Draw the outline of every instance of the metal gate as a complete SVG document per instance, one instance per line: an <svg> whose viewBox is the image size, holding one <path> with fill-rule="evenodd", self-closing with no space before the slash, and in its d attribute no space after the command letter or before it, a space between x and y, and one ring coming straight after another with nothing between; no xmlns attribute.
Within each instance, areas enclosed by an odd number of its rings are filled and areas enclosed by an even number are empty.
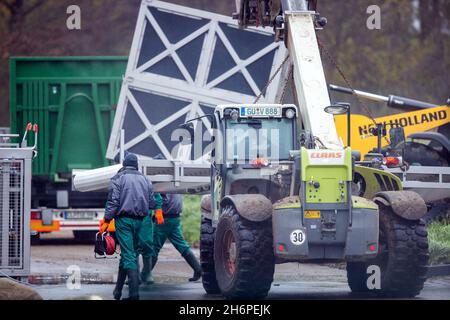
<svg viewBox="0 0 450 320"><path fill-rule="evenodd" d="M106 157L112 160L119 153L121 130L125 130L124 149L137 154L142 158L152 158L161 153L166 159L183 161L199 159L204 153L187 152L182 159L177 151L180 143L177 131L180 125L191 119L213 112L215 107L220 104L254 103L256 97L263 93L259 103L275 101L275 97L281 85L280 75L275 72L288 54L283 42L275 43L272 29L249 28L244 30L239 29L237 22L230 17L161 1L142 0L126 73L123 83L108 147ZM211 124L206 117L196 125L201 125L203 134L203 148L210 143ZM272 82L268 81L275 75Z"/></svg>
<svg viewBox="0 0 450 320"><path fill-rule="evenodd" d="M30 272L30 202L31 180L31 164L33 153L32 148L19 148L12 144L0 144L0 276L28 276Z"/></svg>

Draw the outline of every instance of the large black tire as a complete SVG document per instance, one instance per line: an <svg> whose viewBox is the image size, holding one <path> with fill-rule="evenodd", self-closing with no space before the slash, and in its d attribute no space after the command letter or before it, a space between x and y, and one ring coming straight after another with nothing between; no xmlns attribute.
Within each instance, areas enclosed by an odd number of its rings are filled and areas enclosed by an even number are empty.
<svg viewBox="0 0 450 320"><path fill-rule="evenodd" d="M273 250L272 228L271 219L259 223L251 222L241 217L233 206L228 206L223 209L216 231L214 250L215 269L217 281L221 292L226 298L235 299L257 299L266 297L271 287L273 280L275 261Z"/></svg>
<svg viewBox="0 0 450 320"><path fill-rule="evenodd" d="M214 229L211 220L204 217L202 217L201 229L200 238L200 262L202 270L202 283L205 290L208 294L219 294L220 290L217 283L215 271L214 260Z"/></svg>
<svg viewBox="0 0 450 320"><path fill-rule="evenodd" d="M348 283L352 291L356 293L369 292L374 292L379 295L389 297L409 298L417 296L421 291L426 280L427 266L429 257L426 225L423 220L415 221L408 221L394 214L391 208L380 205L380 236L379 251L376 259L365 262L351 262L347 263L347 271ZM367 286L367 280L369 276L366 269L371 265L376 265L380 268L381 274L381 289L369 290Z"/></svg>
<svg viewBox="0 0 450 320"><path fill-rule="evenodd" d="M432 147L421 143L414 142L410 142L406 144L405 153L405 161L411 165L432 166L437 166L448 167L449 165L448 159L444 153L439 152Z"/></svg>

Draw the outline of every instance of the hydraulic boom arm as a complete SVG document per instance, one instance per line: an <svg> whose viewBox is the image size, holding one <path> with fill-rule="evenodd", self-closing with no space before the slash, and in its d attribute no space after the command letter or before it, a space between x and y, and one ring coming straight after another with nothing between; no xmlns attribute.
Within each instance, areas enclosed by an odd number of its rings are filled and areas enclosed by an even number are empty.
<svg viewBox="0 0 450 320"><path fill-rule="evenodd" d="M386 103L390 107L396 108L413 109L421 109L434 108L438 106L433 104L432 104L408 98L393 95L385 96L375 94L358 90L352 90L348 88L342 87L335 85L329 85L330 90L338 92L357 96L363 99L378 102L382 102Z"/></svg>
<svg viewBox="0 0 450 320"><path fill-rule="evenodd" d="M239 6L240 12L234 16L239 18L240 27L272 25L275 29L277 34L283 34L294 69L293 74L297 103L301 112L302 127L317 137L330 149L342 148L342 143L338 136L332 114L327 114L324 110L330 103L323 67L315 30L324 26L324 20L315 11L317 1L299 0L241 0Z"/></svg>

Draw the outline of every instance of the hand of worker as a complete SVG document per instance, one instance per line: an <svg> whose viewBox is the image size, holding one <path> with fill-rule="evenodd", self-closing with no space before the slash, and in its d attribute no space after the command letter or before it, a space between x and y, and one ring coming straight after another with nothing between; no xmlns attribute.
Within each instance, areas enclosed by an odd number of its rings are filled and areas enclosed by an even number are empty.
<svg viewBox="0 0 450 320"><path fill-rule="evenodd" d="M156 221L158 225L164 224L164 220L163 213L162 209L156 209L155 211L155 215Z"/></svg>
<svg viewBox="0 0 450 320"><path fill-rule="evenodd" d="M107 221L105 220L101 225L99 231L101 234L105 233L108 229L110 222L111 221Z"/></svg>

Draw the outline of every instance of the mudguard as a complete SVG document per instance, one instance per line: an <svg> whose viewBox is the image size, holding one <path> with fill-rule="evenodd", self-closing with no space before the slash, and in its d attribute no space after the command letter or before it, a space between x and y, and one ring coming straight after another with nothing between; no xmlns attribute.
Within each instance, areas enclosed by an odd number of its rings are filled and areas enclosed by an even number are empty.
<svg viewBox="0 0 450 320"><path fill-rule="evenodd" d="M363 197L367 199L371 199L379 192L394 191L398 191L403 189L402 183L400 179L392 173L385 171L369 167L361 166L356 165L355 168L355 180L359 182L361 189L359 193L354 195Z"/></svg>
<svg viewBox="0 0 450 320"><path fill-rule="evenodd" d="M392 208L393 212L397 215L407 220L412 220L410 221L419 220L427 214L427 207L422 197L418 194L412 191L397 191L395 192L381 192L377 193L374 199L373 199L375 203L384 205Z"/></svg>
<svg viewBox="0 0 450 320"><path fill-rule="evenodd" d="M248 194L243 195L232 195L224 197L221 202L221 207L229 205L233 205L236 209L240 216L250 221L255 222L261 222L266 220L271 217L273 212L273 208L272 204L270 200L264 196L259 194Z"/></svg>

